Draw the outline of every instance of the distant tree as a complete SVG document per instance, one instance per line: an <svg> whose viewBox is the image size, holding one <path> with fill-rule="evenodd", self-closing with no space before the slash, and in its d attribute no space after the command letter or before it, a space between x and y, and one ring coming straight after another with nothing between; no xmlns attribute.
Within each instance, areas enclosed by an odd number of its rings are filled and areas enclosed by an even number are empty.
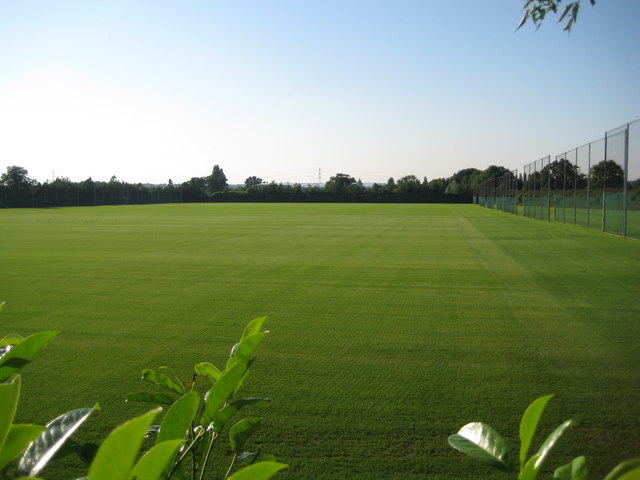
<svg viewBox="0 0 640 480"><path fill-rule="evenodd" d="M350 191L352 185L356 183L355 178L347 174L338 173L334 176L330 177L330 180L325 184L325 188L328 192L341 195Z"/></svg>
<svg viewBox="0 0 640 480"><path fill-rule="evenodd" d="M569 189L573 189L575 185L578 188L583 188L586 184L585 175L580 173L575 165L565 158L561 158L560 160L555 160L543 168L542 173L542 178L545 178L548 173L548 178L551 183L551 188L553 189L560 190L564 188Z"/></svg>
<svg viewBox="0 0 640 480"><path fill-rule="evenodd" d="M11 187L18 187L22 186L31 185L35 183L33 180L28 177L28 172L25 168L18 166L8 166L6 172L0 175L0 185Z"/></svg>
<svg viewBox="0 0 640 480"><path fill-rule="evenodd" d="M406 197L415 197L419 196L422 186L419 179L414 175L409 175L402 177L396 182L397 192Z"/></svg>
<svg viewBox="0 0 640 480"><path fill-rule="evenodd" d="M211 193L221 191L228 186L227 179L222 169L218 165L214 165L211 175L207 179L208 184L208 188Z"/></svg>
<svg viewBox="0 0 640 480"><path fill-rule="evenodd" d="M246 188L249 188L257 186L263 183L263 179L259 177L255 176L251 176L247 178L246 178L244 183L245 183Z"/></svg>
<svg viewBox="0 0 640 480"><path fill-rule="evenodd" d="M562 0L524 0L523 9L524 14L518 26L520 28L530 20L538 29L549 12L557 15L561 7ZM566 22L563 30L570 31L577 19L579 10L581 4L581 0L577 0L566 3L559 14L558 23ZM591 6L595 5L595 0L589 0Z"/></svg>
<svg viewBox="0 0 640 480"><path fill-rule="evenodd" d="M591 167L590 180L591 187L598 188L602 188L604 184L608 188L623 188L625 175L623 169L619 164L612 160L604 160Z"/></svg>

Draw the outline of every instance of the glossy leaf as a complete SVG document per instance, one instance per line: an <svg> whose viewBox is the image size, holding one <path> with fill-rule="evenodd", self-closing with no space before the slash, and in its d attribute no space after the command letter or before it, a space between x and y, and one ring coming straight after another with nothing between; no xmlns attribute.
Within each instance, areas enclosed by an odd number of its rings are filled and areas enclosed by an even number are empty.
<svg viewBox="0 0 640 480"><path fill-rule="evenodd" d="M537 453L539 457L535 464L536 470L539 470L542 466L547 456L553 448L558 440L564 433L573 423L573 420L567 420L555 429L547 438L543 444L542 444Z"/></svg>
<svg viewBox="0 0 640 480"><path fill-rule="evenodd" d="M246 338L261 331L263 325L267 319L267 315L253 320L246 326L240 341L241 342Z"/></svg>
<svg viewBox="0 0 640 480"><path fill-rule="evenodd" d="M171 440L157 444L142 456L131 471L131 478L138 480L155 480L159 479L170 464L177 450L183 442L182 440Z"/></svg>
<svg viewBox="0 0 640 480"><path fill-rule="evenodd" d="M462 427L457 434L451 435L448 439L450 445L462 452L480 461L488 464L503 471L512 471L510 448L501 436L490 426L486 424L478 422L473 422Z"/></svg>
<svg viewBox="0 0 640 480"><path fill-rule="evenodd" d="M0 451L0 470L4 469L9 463L16 459L26 450L29 445L44 429L44 427L37 425L15 425L14 423L11 427L6 438L6 442Z"/></svg>
<svg viewBox="0 0 640 480"><path fill-rule="evenodd" d="M229 434L230 446L237 454L241 453L247 440L249 439L251 435L261 428L261 418L254 417L239 421L231 427Z"/></svg>
<svg viewBox="0 0 640 480"><path fill-rule="evenodd" d="M206 398L201 420L201 425L206 425L213 421L217 413L225 404L234 391L235 387L241 380L246 370L247 366L245 362L241 362L234 365L231 369L227 370L213 386L208 393Z"/></svg>
<svg viewBox="0 0 640 480"><path fill-rule="evenodd" d="M270 402L270 399L250 398L246 398L244 399L239 399L231 402L221 410L218 413L215 417L214 424L214 432L220 433L227 423L239 410L245 406L256 404L262 404Z"/></svg>
<svg viewBox="0 0 640 480"><path fill-rule="evenodd" d="M288 465L282 463L270 461L263 462L259 462L241 469L229 477L228 480L266 480L270 478L278 472L288 467Z"/></svg>
<svg viewBox="0 0 640 480"><path fill-rule="evenodd" d="M0 360L0 382L4 382L31 362L35 356L52 338L56 336L59 332L55 331L46 331L34 334L26 338L21 342L6 353Z"/></svg>
<svg viewBox="0 0 640 480"><path fill-rule="evenodd" d="M227 362L226 369L229 370L234 365L239 362L248 361L266 334L268 332L258 332L245 338L235 347L235 351L232 356Z"/></svg>
<svg viewBox="0 0 640 480"><path fill-rule="evenodd" d="M159 405L172 405L176 400L176 398L162 393L156 394L149 393L145 392L137 392L139 393L128 394L125 398L125 402L137 402L154 404Z"/></svg>
<svg viewBox="0 0 640 480"><path fill-rule="evenodd" d="M10 383L0 383L0 449L4 447L5 440L11 427L16 411L20 392L21 382L21 378L18 374Z"/></svg>
<svg viewBox="0 0 640 480"><path fill-rule="evenodd" d="M165 415L161 423L160 430L155 444L158 444L165 441L179 439L184 440L187 432L190 428L195 415L200 403L200 398L198 392L192 391L183 396L171 406Z"/></svg>
<svg viewBox="0 0 640 480"><path fill-rule="evenodd" d="M151 369L146 369L142 371L142 379L165 388L181 395L185 393L184 389L183 389L169 378L168 376L162 373L157 372Z"/></svg>
<svg viewBox="0 0 640 480"><path fill-rule="evenodd" d="M194 368L196 373L199 375L205 376L209 378L214 382L218 380L222 376L222 372L216 367L212 364L208 362L203 362L198 364Z"/></svg>
<svg viewBox="0 0 640 480"><path fill-rule="evenodd" d="M584 456L574 458L570 463L557 468L554 472L554 478L561 480L587 480L588 476L588 469L586 464L586 460Z"/></svg>
<svg viewBox="0 0 640 480"><path fill-rule="evenodd" d="M25 453L21 459L16 474L26 476L36 476L47 464L52 459L56 453L91 414L95 410L100 408L97 404L95 407L74 410L66 413L58 417L46 425L46 429L33 443Z"/></svg>
<svg viewBox="0 0 640 480"><path fill-rule="evenodd" d="M130 472L147 429L161 409L157 408L151 411L124 423L111 432L101 445L92 463L89 471L88 480L128 480Z"/></svg>
<svg viewBox="0 0 640 480"><path fill-rule="evenodd" d="M527 408L521 420L519 433L521 445L520 450L520 462L521 468L525 464L529 449L538 425L539 420L543 412L546 405L553 395L548 395L534 400Z"/></svg>
<svg viewBox="0 0 640 480"><path fill-rule="evenodd" d="M640 480L640 459L631 459L620 464L616 467L606 476L604 480Z"/></svg>

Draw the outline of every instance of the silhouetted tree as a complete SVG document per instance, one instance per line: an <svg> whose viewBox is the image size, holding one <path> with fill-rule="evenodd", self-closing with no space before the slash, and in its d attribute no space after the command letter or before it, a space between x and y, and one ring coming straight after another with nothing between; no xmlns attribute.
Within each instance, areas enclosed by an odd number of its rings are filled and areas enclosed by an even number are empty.
<svg viewBox="0 0 640 480"><path fill-rule="evenodd" d="M251 176L247 178L246 178L244 183L246 188L249 188L257 186L263 183L263 179L259 177L255 176Z"/></svg>
<svg viewBox="0 0 640 480"><path fill-rule="evenodd" d="M208 185L208 189L210 193L221 191L228 186L227 179L222 169L218 165L214 165L211 175L207 179Z"/></svg>

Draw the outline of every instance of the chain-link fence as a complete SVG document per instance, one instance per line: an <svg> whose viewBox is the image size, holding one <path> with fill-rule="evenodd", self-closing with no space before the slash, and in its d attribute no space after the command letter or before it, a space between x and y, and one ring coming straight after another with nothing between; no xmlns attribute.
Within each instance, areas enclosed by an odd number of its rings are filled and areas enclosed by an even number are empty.
<svg viewBox="0 0 640 480"><path fill-rule="evenodd" d="M640 119L605 133L604 138L556 155L552 158L548 156L524 166L522 176L517 178L517 173L511 172L508 176L513 177L514 181L499 177L477 185L474 194L474 203L541 220L561 222L597 229L606 232L640 239Z"/></svg>

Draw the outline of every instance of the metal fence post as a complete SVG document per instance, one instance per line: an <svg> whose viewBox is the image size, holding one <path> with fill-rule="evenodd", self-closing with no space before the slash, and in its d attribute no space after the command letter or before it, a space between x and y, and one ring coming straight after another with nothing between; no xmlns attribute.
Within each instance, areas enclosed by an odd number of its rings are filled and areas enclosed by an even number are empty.
<svg viewBox="0 0 640 480"><path fill-rule="evenodd" d="M623 192L623 236L626 237L627 235L627 220L628 208L627 204L628 194L628 173L629 141L629 132L630 124L628 123L625 130L624 147L624 169Z"/></svg>

